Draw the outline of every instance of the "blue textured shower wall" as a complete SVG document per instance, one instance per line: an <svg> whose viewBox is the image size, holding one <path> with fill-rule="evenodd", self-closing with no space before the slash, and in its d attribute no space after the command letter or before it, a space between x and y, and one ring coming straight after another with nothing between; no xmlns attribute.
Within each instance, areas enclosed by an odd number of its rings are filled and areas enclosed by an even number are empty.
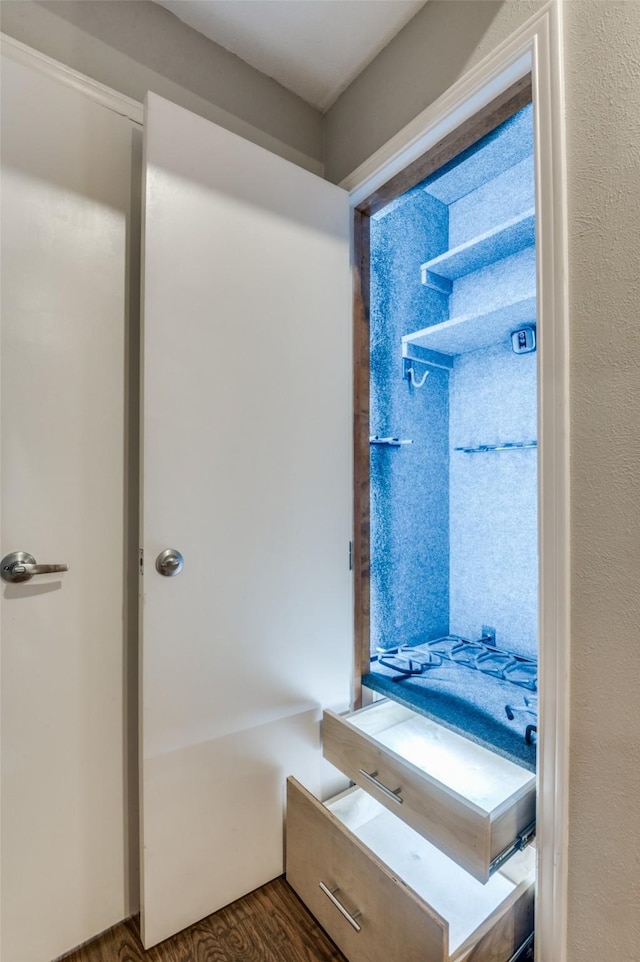
<svg viewBox="0 0 640 962"><path fill-rule="evenodd" d="M447 297L420 284L420 263L448 246L448 208L421 190L413 193L384 217L371 222L371 345L370 434L411 439L413 444L394 448L371 446L371 650L446 635L449 621L449 408L448 375L434 370L422 389L411 388L403 377L399 346L402 335L447 318Z"/></svg>

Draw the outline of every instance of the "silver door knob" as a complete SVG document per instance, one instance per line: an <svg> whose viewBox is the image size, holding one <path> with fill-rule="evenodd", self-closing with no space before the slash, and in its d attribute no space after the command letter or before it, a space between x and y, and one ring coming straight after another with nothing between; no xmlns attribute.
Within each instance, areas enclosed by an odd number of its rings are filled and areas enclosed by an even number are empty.
<svg viewBox="0 0 640 962"><path fill-rule="evenodd" d="M156 570L162 575L166 577L172 577L178 574L183 569L184 559L181 553L175 549L168 548L161 552L156 559Z"/></svg>
<svg viewBox="0 0 640 962"><path fill-rule="evenodd" d="M20 551L7 554L0 563L0 575L2 579L10 583L18 583L28 581L35 575L54 573L67 571L69 566L65 564L38 564L31 554Z"/></svg>

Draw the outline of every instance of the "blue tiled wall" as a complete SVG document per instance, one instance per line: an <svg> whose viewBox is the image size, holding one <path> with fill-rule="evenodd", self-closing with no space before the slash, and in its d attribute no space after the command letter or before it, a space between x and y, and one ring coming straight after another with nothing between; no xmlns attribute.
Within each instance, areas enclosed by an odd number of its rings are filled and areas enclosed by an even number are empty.
<svg viewBox="0 0 640 962"><path fill-rule="evenodd" d="M400 342L401 335L447 318L447 297L420 285L420 263L447 246L448 225L447 206L418 190L406 202L371 224L371 435L408 437L415 443L397 448L371 446L371 636L372 648L389 647L447 633L449 614L449 564L448 449L449 439L448 380L446 372L433 371L422 388L413 388L402 377Z"/></svg>

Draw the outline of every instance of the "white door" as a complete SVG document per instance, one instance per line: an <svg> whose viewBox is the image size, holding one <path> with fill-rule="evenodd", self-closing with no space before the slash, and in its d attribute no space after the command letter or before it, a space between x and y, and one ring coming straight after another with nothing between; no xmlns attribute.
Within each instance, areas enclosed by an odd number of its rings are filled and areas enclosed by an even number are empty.
<svg viewBox="0 0 640 962"><path fill-rule="evenodd" d="M348 705L352 667L351 621L352 595L347 546L351 535L351 284L349 268L349 213L346 193L272 154L152 94L146 116L146 198L144 262L143 523L144 563L142 621L142 734L143 934L148 947L283 872L283 800L285 775L295 773L314 791L322 791L319 721L321 707ZM156 572L156 556L169 547L184 555L184 568L171 578Z"/></svg>
<svg viewBox="0 0 640 962"><path fill-rule="evenodd" d="M2 532L0 558L15 550L29 552L40 563L67 563L70 570L13 584L1 581L2 647L2 933L0 954L4 962L48 962L128 915L125 801L123 582L124 544L124 404L127 268L135 140L141 136L131 121L36 69L2 56Z"/></svg>

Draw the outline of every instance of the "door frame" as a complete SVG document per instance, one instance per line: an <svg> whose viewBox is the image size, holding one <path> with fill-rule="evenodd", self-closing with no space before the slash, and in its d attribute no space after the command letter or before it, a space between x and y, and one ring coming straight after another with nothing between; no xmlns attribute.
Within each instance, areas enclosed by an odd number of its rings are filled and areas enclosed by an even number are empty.
<svg viewBox="0 0 640 962"><path fill-rule="evenodd" d="M538 412L539 428L539 542L540 732L538 744L538 809L537 826L538 872L536 908L536 960L566 961L568 857L570 604L569 475L569 349L568 262L562 35L561 0L550 0L533 17L339 184L349 191L354 223L353 261L356 313L366 311L368 256L365 231L359 230L362 213L375 198L383 198L386 184L524 78L531 74L535 132L536 242L539 342ZM363 396L363 379L368 379L368 357L362 357L362 338L355 337L355 389ZM355 540L366 548L368 519L362 515L362 478L356 491ZM361 420L368 412L355 410L355 458L363 458ZM365 264L362 283L358 263Z"/></svg>
<svg viewBox="0 0 640 962"><path fill-rule="evenodd" d="M369 400L370 386L370 218L460 155L532 102L532 82L530 72L507 88L478 113L467 119L428 150L393 176L358 205L353 212L353 263L356 285L354 303L354 487L354 529L353 533L355 666L353 700L358 709L369 697L361 682L362 675L370 672L370 496L369 448L370 422Z"/></svg>

